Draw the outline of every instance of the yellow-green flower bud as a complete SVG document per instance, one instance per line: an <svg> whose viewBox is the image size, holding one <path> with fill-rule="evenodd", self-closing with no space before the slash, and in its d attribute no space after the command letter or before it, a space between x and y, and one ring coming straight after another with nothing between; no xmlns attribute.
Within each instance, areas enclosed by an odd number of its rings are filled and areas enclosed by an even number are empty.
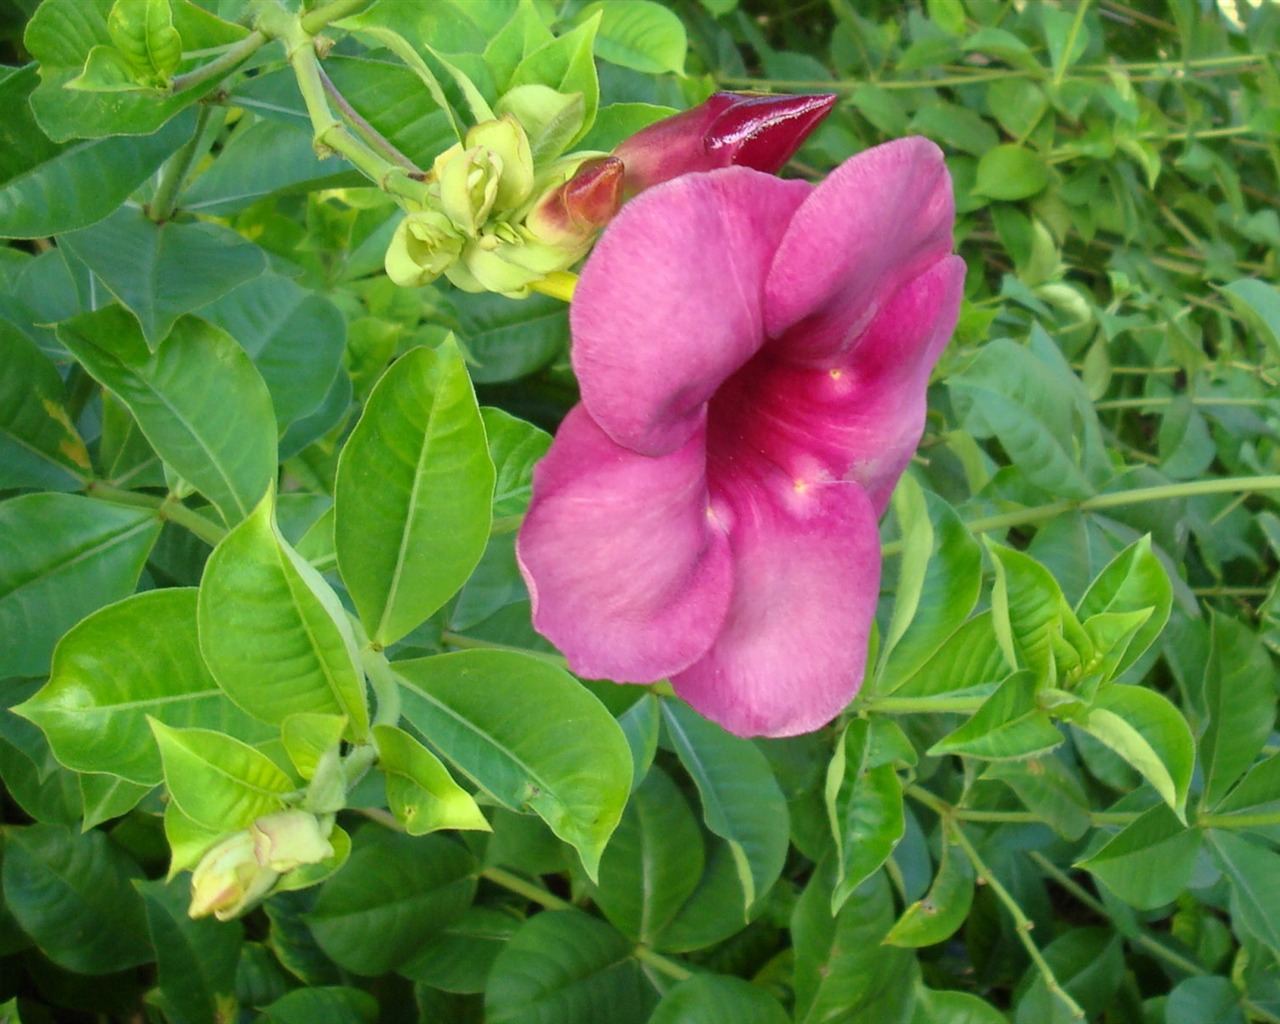
<svg viewBox="0 0 1280 1024"><path fill-rule="evenodd" d="M314 814L299 809L292 809L261 816L254 821L249 829L254 841L254 853L258 862L271 870L282 874L303 865L318 863L334 855L334 849L327 837L327 832Z"/></svg>
<svg viewBox="0 0 1280 1024"><path fill-rule="evenodd" d="M474 125L467 133L466 144L469 149L480 148L499 158L501 171L492 208L499 211L511 210L523 203L531 194L534 183L534 164L528 138L523 127L512 115Z"/></svg>
<svg viewBox="0 0 1280 1024"><path fill-rule="evenodd" d="M465 149L454 145L437 159L433 167L439 192L441 209L455 227L465 235L475 237L486 222L496 200L503 167L502 157L487 148L477 146Z"/></svg>
<svg viewBox="0 0 1280 1024"><path fill-rule="evenodd" d="M385 269L390 279L400 286L415 287L429 283L440 275L461 253L465 240L447 216L437 210L421 210L409 213L396 229L385 257Z"/></svg>
<svg viewBox="0 0 1280 1024"><path fill-rule="evenodd" d="M464 248L461 258L446 271L448 278L459 288L470 292L490 291L516 298L527 297L531 284L554 272L566 269L580 257L580 251L571 251L535 240L528 232L501 223Z"/></svg>
<svg viewBox="0 0 1280 1024"><path fill-rule="evenodd" d="M242 830L224 838L207 851L194 871L192 881L192 898L188 913L192 919L212 914L219 920L228 920L251 908L267 894L279 879L279 872L261 864L255 853L255 837L247 830Z"/></svg>

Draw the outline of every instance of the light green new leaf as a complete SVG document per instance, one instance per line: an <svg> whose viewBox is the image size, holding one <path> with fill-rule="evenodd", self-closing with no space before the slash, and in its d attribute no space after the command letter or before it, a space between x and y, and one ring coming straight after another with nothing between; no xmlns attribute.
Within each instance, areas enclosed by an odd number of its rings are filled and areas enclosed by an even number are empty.
<svg viewBox="0 0 1280 1024"><path fill-rule="evenodd" d="M1186 888L1201 847L1202 835L1200 830L1187 828L1165 804L1157 804L1142 814L1079 864L1095 875L1129 905L1141 910L1153 910L1172 902Z"/></svg>
<svg viewBox="0 0 1280 1024"><path fill-rule="evenodd" d="M766 895L782 871L789 843L790 821L785 800L764 754L749 741L730 734L677 700L662 701L663 720L675 751L696 785L703 805L703 818L708 828L729 843L745 897L744 914Z"/></svg>
<svg viewBox="0 0 1280 1024"><path fill-rule="evenodd" d="M978 163L974 194L997 200L1015 201L1031 197L1042 191L1049 183L1049 170L1044 160L1038 153L1018 144L1003 144L988 150Z"/></svg>
<svg viewBox="0 0 1280 1024"><path fill-rule="evenodd" d="M945 640L936 652L892 691L895 696L934 697L944 701L956 693L971 694L980 688L988 694L1010 671L994 629L992 612L987 610L966 621Z"/></svg>
<svg viewBox="0 0 1280 1024"><path fill-rule="evenodd" d="M63 382L55 366L34 342L4 321L0 321L0 365L5 368L0 377L0 489L31 489L47 491L79 490L91 473L89 454L66 409Z"/></svg>
<svg viewBox="0 0 1280 1024"><path fill-rule="evenodd" d="M703 837L693 813L681 792L659 767L651 767L635 790L600 863L600 885L594 890L594 900L612 924L632 939L650 944L681 908L697 886L705 865Z"/></svg>
<svg viewBox="0 0 1280 1024"><path fill-rule="evenodd" d="M142 869L100 831L78 834L65 827L40 823L29 826L6 828L3 865L3 890L7 909L44 956L63 969L79 974L98 975L115 973L152 960L154 955L146 934L142 901L129 882L142 876Z"/></svg>
<svg viewBox="0 0 1280 1024"><path fill-rule="evenodd" d="M1232 916L1276 953L1280 953L1280 922L1274 912L1275 893L1280 891L1280 855L1268 848L1224 830L1215 829L1208 831L1208 846L1216 862L1230 882L1233 896L1231 903Z"/></svg>
<svg viewBox="0 0 1280 1024"><path fill-rule="evenodd" d="M1088 733L1119 755L1148 780L1181 821L1185 821L1185 803L1194 765L1195 741L1183 716L1173 704L1156 692L1135 686L1112 685L1102 689L1088 708L1073 710L1063 715L1072 725Z"/></svg>
<svg viewBox="0 0 1280 1024"><path fill-rule="evenodd" d="M1122 651L1117 662L1110 669L1111 675L1118 675L1135 662L1150 646L1160 634L1167 622L1172 604L1172 588L1167 573L1152 550L1150 536L1145 536L1121 551L1093 581L1077 606L1077 613L1081 621L1103 613L1128 613L1151 609L1151 615L1137 630Z"/></svg>
<svg viewBox="0 0 1280 1024"><path fill-rule="evenodd" d="M82 831L88 831L107 821L125 815L139 804L154 788L136 784L116 776L103 773L79 773L76 777L80 786L83 809Z"/></svg>
<svg viewBox="0 0 1280 1024"><path fill-rule="evenodd" d="M607 1021L611 1024L646 1024L659 998L633 955L633 943L606 923L575 909L535 915L524 922L496 957L486 985L484 1018L487 1024L562 1024L569 1021Z"/></svg>
<svg viewBox="0 0 1280 1024"><path fill-rule="evenodd" d="M207 850L226 835L223 828L209 828L198 824L185 815L172 799L165 804L163 825L166 841L170 848L170 864L167 879L171 880L181 871L195 868Z"/></svg>
<svg viewBox="0 0 1280 1024"><path fill-rule="evenodd" d="M937 873L926 896L910 904L886 936L884 942L889 945L913 948L936 944L950 938L964 922L972 905L975 882L975 871L967 856L944 837Z"/></svg>
<svg viewBox="0 0 1280 1024"><path fill-rule="evenodd" d="M311 712L299 712L286 716L280 723L280 739L291 762L301 777L308 780L312 779L320 767L339 745L347 724L346 716Z"/></svg>
<svg viewBox="0 0 1280 1024"><path fill-rule="evenodd" d="M935 540L935 532L928 515L924 491L914 477L908 474L901 478L892 495L892 505L901 538L901 553L892 615L880 644L879 663L881 671L891 652L915 618Z"/></svg>
<svg viewBox="0 0 1280 1024"><path fill-rule="evenodd" d="M522 515L531 497L533 467L551 445L551 436L544 431L499 409L486 407L480 410L496 475L493 499L493 518Z"/></svg>
<svg viewBox="0 0 1280 1024"><path fill-rule="evenodd" d="M441 835L411 837L368 825L358 832L347 865L324 884L312 911L305 918L320 947L336 964L362 975L377 976L390 972L413 958L422 945L460 917L472 903L476 886L476 860L461 843Z"/></svg>
<svg viewBox="0 0 1280 1024"><path fill-rule="evenodd" d="M162 780L161 763L147 719L152 718L172 727L198 726L224 732L254 743L267 737L269 731L237 708L220 689L200 656L196 628L196 591L189 587L142 592L91 614L66 633L55 650L49 681L35 696L12 710L41 726L60 762L79 772L106 773L149 788Z"/></svg>
<svg viewBox="0 0 1280 1024"><path fill-rule="evenodd" d="M542 20L532 0L521 0L516 10L502 27L486 44L483 54L483 58L493 77L495 85L500 94L507 91L511 75L522 59L533 51L554 40L554 35Z"/></svg>
<svg viewBox="0 0 1280 1024"><path fill-rule="evenodd" d="M107 20L108 33L117 50L125 59L142 84L155 86L165 86L181 61L183 46L180 34L174 27L170 0L115 0Z"/></svg>
<svg viewBox="0 0 1280 1024"><path fill-rule="evenodd" d="M152 719L151 725L160 751L166 787L182 814L198 827L225 833L248 827L257 817L283 809L283 796L296 791L297 785L266 754L234 738L212 730L197 728L174 729Z"/></svg>
<svg viewBox="0 0 1280 1024"><path fill-rule="evenodd" d="M261 720L277 725L290 715L303 712L346 716L349 740L367 736L369 720L365 684L353 631L339 599L323 578L284 540L274 522L271 495L267 495L252 515L224 538L208 559L199 592L198 615L201 650L218 684L242 708Z"/></svg>
<svg viewBox="0 0 1280 1024"><path fill-rule="evenodd" d="M58 324L58 337L96 380L111 390L125 403L155 451L172 470L211 500L229 526L239 522L256 506L276 474L275 421L267 388L245 352L222 330L195 318L182 318L154 352L149 350L134 318L115 305Z"/></svg>
<svg viewBox="0 0 1280 1024"><path fill-rule="evenodd" d="M987 547L995 567L996 577L991 596L994 625L1006 657L1014 667L1026 667L1051 685L1057 680L1060 670L1071 666L1058 663L1062 653L1062 636L1083 633L1065 602L1060 587L1045 567L1025 553L988 542Z"/></svg>
<svg viewBox="0 0 1280 1024"><path fill-rule="evenodd" d="M1280 358L1280 290L1265 281L1254 278L1243 278L1220 288L1234 309L1245 318L1265 344L1273 359Z"/></svg>
<svg viewBox="0 0 1280 1024"><path fill-rule="evenodd" d="M683 76L685 56L688 44L684 25L676 14L660 4L645 0L624 4L609 3L599 0L584 8L574 19L579 25L598 12L602 15L595 40L595 53L602 60L649 75L672 73Z"/></svg>
<svg viewBox="0 0 1280 1024"><path fill-rule="evenodd" d="M149 347L153 349L167 336L178 318L216 299L243 282L263 274L267 265L264 251L234 231L212 223L154 222L139 209L123 206L111 216L87 228L59 236L59 244L67 246L138 319ZM129 259L121 259L121 253L129 253Z"/></svg>
<svg viewBox="0 0 1280 1024"><path fill-rule="evenodd" d="M131 593L162 526L154 512L128 508L70 494L31 494L0 501L0 678L42 675L48 671L54 646L61 635L84 616Z"/></svg>
<svg viewBox="0 0 1280 1024"><path fill-rule="evenodd" d="M601 21L602 15L588 17L572 30L528 54L513 71L510 82L511 88L527 84L538 84L547 86L563 94L581 93L583 97L583 123L577 134L565 143L565 149L570 148L588 132L594 123L599 102L599 85L593 54L594 41Z"/></svg>
<svg viewBox="0 0 1280 1024"><path fill-rule="evenodd" d="M448 760L501 803L514 810L533 810L548 824L554 833L577 850L588 873L594 880L604 846L619 821L630 790L633 761L623 732L609 712L569 674L536 658L498 650L471 650L392 664L402 684L403 713L408 722Z"/></svg>
<svg viewBox="0 0 1280 1024"><path fill-rule="evenodd" d="M190 113L176 118L151 135L139 137L113 137L65 145L51 142L36 124L27 100L36 84L36 68L30 65L0 82L0 200L0 238L42 238L81 228L107 217L178 148L192 135L196 120Z"/></svg>
<svg viewBox="0 0 1280 1024"><path fill-rule="evenodd" d="M1037 681L1034 673L1025 670L1010 675L967 722L934 744L928 752L931 757L949 753L992 760L1017 760L1038 756L1060 745L1064 738L1037 701Z"/></svg>
<svg viewBox="0 0 1280 1024"><path fill-rule="evenodd" d="M1205 667L1202 693L1208 719L1199 741L1199 753L1204 780L1201 806L1209 807L1221 800L1230 785L1251 766L1267 741L1276 718L1276 699L1271 658L1254 632L1234 618L1213 614L1211 626L1209 659Z"/></svg>
<svg viewBox="0 0 1280 1024"><path fill-rule="evenodd" d="M377 385L339 460L335 497L335 542L340 572L371 639L386 647L422 623L462 586L482 556L490 530L494 475L483 424L465 366L455 345L451 341L438 350L417 348L395 362Z"/></svg>
<svg viewBox="0 0 1280 1024"><path fill-rule="evenodd" d="M764 985L750 983L742 978L713 974L698 974L678 983L668 990L650 1018L648 1024L788 1024L790 1018Z"/></svg>
<svg viewBox="0 0 1280 1024"><path fill-rule="evenodd" d="M902 787L894 765L896 750L877 740L876 732L886 728L897 730L897 726L888 719L883 727L867 719L858 719L849 724L828 769L825 791L825 803L836 846L837 883L832 893L832 913L836 913L857 887L889 858L905 831ZM915 755L909 742L902 738L912 761Z"/></svg>
<svg viewBox="0 0 1280 1024"><path fill-rule="evenodd" d="M445 828L491 831L491 827L471 795L459 786L436 756L404 730L388 725L375 725L373 735L378 751L379 767L385 775L389 808L410 835L422 835Z"/></svg>

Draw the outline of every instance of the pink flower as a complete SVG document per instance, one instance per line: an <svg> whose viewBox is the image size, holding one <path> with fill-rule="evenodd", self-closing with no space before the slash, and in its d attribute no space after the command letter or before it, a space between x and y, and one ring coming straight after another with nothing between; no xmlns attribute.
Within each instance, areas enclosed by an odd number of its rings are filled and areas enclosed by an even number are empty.
<svg viewBox="0 0 1280 1024"><path fill-rule="evenodd" d="M952 249L953 196L939 149L912 137L871 149L842 164L818 187L736 167L676 178L629 201L604 233L583 270L571 308L572 356L582 394L535 473L534 496L518 541L518 555L533 601L534 625L563 651L575 673L622 682L671 681L677 695L737 735L785 736L816 729L842 711L861 684L880 570L877 520L922 434L928 376L956 323L965 266Z"/></svg>

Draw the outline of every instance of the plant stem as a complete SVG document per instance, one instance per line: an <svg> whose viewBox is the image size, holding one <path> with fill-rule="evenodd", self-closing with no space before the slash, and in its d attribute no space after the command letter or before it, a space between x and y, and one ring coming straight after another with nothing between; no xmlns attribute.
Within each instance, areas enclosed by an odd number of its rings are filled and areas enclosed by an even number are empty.
<svg viewBox="0 0 1280 1024"><path fill-rule="evenodd" d="M895 697L890 695L882 697L871 696L859 702L859 711L887 714L945 713L973 714L985 701L987 696L949 696L945 695L916 697Z"/></svg>
<svg viewBox="0 0 1280 1024"><path fill-rule="evenodd" d="M194 164L199 156L210 143L207 131L214 107L200 103L196 128L192 138L179 149L164 165L158 185L147 210L150 219L161 224L171 219L177 205L178 196Z"/></svg>
<svg viewBox="0 0 1280 1024"><path fill-rule="evenodd" d="M1056 69L1053 78L1053 84L1056 88L1061 85L1070 64L1071 52L1074 48L1080 32L1084 18L1089 6L1089 0L1080 0L1076 8L1074 20L1067 37L1062 53L1062 65Z"/></svg>
<svg viewBox="0 0 1280 1024"><path fill-rule="evenodd" d="M365 143L389 160L415 175L422 175L422 171L415 163L375 129L340 93L321 65L317 64L317 69L324 91L337 108L342 117L355 129Z"/></svg>
<svg viewBox="0 0 1280 1024"><path fill-rule="evenodd" d="M171 91L176 94L201 85L209 81L221 79L250 57L268 41L269 37L261 31L256 29L243 39L229 47L218 57L209 63L184 74L173 77L170 83Z"/></svg>
<svg viewBox="0 0 1280 1024"><path fill-rule="evenodd" d="M1058 981L1052 969L1029 934L1033 924L1017 902L981 858L977 851L960 828L952 828L950 833L972 864L980 882L986 883L1013 918L1016 934L1039 971L1049 992L1058 998L1068 1010L1074 1020L1085 1020L1085 1012Z"/></svg>
<svg viewBox="0 0 1280 1024"><path fill-rule="evenodd" d="M86 485L84 494L113 504L154 510L160 518L183 527L213 547L227 534L225 528L184 505L181 501L171 495L162 497L141 492L126 490L95 480Z"/></svg>
<svg viewBox="0 0 1280 1024"><path fill-rule="evenodd" d="M301 19L301 29L309 35L314 35L322 30L332 22L356 13L368 5L371 0L332 0L304 15Z"/></svg>
<svg viewBox="0 0 1280 1024"><path fill-rule="evenodd" d="M516 514L493 519L491 523L490 536L496 536L512 532L518 530L524 518L523 514Z"/></svg>

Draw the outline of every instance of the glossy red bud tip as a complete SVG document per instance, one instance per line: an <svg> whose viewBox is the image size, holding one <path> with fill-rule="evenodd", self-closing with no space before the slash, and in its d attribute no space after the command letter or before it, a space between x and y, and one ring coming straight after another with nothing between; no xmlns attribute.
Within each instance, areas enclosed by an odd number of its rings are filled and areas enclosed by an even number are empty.
<svg viewBox="0 0 1280 1024"><path fill-rule="evenodd" d="M527 219L527 226L541 239L551 244L570 246L585 243L616 214L621 204L624 169L623 161L614 155L585 161L569 180L540 200Z"/></svg>
<svg viewBox="0 0 1280 1024"><path fill-rule="evenodd" d="M680 175L732 166L743 166L769 173L777 172L830 111L838 98L833 94L801 95L724 94L718 92L696 107L653 124L623 142L614 152L626 165L624 192L628 196Z"/></svg>

